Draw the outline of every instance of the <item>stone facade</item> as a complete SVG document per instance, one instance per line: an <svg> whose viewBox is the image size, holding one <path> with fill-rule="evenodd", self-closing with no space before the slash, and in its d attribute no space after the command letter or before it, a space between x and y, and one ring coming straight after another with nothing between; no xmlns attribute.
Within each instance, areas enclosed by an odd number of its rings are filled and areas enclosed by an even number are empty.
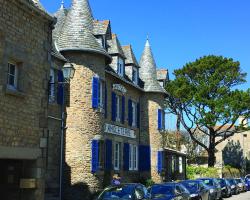
<svg viewBox="0 0 250 200"><path fill-rule="evenodd" d="M46 153L45 149L41 145L46 137L48 123L47 118L48 109L47 102L47 85L50 66L50 54L52 31L53 18L49 16L46 12L40 9L33 1L21 0L0 0L0 98L0 155L1 175L0 188L1 198L10 200L17 199L34 200L32 199L43 200L44 198L45 162ZM19 189L23 186L21 179L27 179L35 181L36 185L29 185L30 189ZM13 71L9 71L15 67L15 80L9 78Z"/></svg>

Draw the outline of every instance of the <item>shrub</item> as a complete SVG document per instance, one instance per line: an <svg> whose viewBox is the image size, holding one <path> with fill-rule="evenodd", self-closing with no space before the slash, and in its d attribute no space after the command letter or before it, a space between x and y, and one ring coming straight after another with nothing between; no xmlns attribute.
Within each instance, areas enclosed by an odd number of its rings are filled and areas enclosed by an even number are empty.
<svg viewBox="0 0 250 200"><path fill-rule="evenodd" d="M210 168L198 166L193 166L189 165L188 167L187 165L187 178L190 179L194 179L204 177L211 177L215 178L219 177L218 169L216 168L208 167Z"/></svg>
<svg viewBox="0 0 250 200"><path fill-rule="evenodd" d="M240 177L241 175L241 171L239 169L235 168L231 167L233 166L225 165L222 171L222 173L223 177L227 178L234 177Z"/></svg>

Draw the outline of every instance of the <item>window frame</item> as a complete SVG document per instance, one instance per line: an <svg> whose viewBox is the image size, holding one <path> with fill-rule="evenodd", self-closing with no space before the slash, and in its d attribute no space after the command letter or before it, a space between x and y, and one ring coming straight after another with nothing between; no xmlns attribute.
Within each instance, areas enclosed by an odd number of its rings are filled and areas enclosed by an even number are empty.
<svg viewBox="0 0 250 200"><path fill-rule="evenodd" d="M106 152L105 146L105 142L103 140L99 140L98 145L98 168L99 170L103 170L104 169L105 157L105 153L103 152Z"/></svg>
<svg viewBox="0 0 250 200"><path fill-rule="evenodd" d="M132 127L136 127L137 125L137 103L134 101L132 101L132 112L131 110L132 114Z"/></svg>
<svg viewBox="0 0 250 200"><path fill-rule="evenodd" d="M105 100L105 81L103 79L99 78L99 83L98 88L99 86L98 91L98 107L102 109L104 108Z"/></svg>
<svg viewBox="0 0 250 200"><path fill-rule="evenodd" d="M138 68L134 67L132 69L132 82L137 85L138 83Z"/></svg>
<svg viewBox="0 0 250 200"><path fill-rule="evenodd" d="M17 63L13 62L14 61L9 61L8 64L7 79L7 88L13 90L17 90L18 88L18 67ZM14 66L14 74L11 74L10 71L10 66ZM11 75L14 79L12 80L14 81L12 85L10 82L10 77Z"/></svg>
<svg viewBox="0 0 250 200"><path fill-rule="evenodd" d="M117 73L119 76L124 77L125 66L125 62L124 59L123 59L120 57L118 57L117 66Z"/></svg>
<svg viewBox="0 0 250 200"><path fill-rule="evenodd" d="M120 170L121 158L121 143L119 142L114 142L114 170L116 170L116 171Z"/></svg>
<svg viewBox="0 0 250 200"><path fill-rule="evenodd" d="M116 122L121 122L122 114L122 96L116 93Z"/></svg>
<svg viewBox="0 0 250 200"><path fill-rule="evenodd" d="M138 171L138 158L139 160L138 153L138 146L133 144L129 144L129 171Z"/></svg>
<svg viewBox="0 0 250 200"><path fill-rule="evenodd" d="M183 159L180 155L178 159L179 165L179 173L183 173Z"/></svg>
<svg viewBox="0 0 250 200"><path fill-rule="evenodd" d="M56 101L56 97L55 93L56 95L55 79L56 78L55 75L55 70L54 68L50 68L50 80L49 85L50 83L49 92L49 103L52 103Z"/></svg>

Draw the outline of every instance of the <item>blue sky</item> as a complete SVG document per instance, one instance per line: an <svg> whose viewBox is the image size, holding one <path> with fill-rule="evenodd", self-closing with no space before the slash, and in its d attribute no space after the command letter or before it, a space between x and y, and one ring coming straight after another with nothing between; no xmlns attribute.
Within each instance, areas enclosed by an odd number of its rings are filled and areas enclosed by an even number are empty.
<svg viewBox="0 0 250 200"><path fill-rule="evenodd" d="M110 19L113 32L118 34L120 40L123 45L132 44L136 55L139 61L148 34L154 54L158 66L162 68L168 68L171 74L175 68L176 69L181 67L186 63L208 54L221 55L232 58L241 62L242 69L249 74L247 79L248 83L240 87L245 89L250 87L250 0L152 0L128 0L124 1L120 0L90 0L93 13L96 19ZM40 0L49 13L53 13L59 8L61 0ZM66 7L69 7L71 0L65 0Z"/></svg>

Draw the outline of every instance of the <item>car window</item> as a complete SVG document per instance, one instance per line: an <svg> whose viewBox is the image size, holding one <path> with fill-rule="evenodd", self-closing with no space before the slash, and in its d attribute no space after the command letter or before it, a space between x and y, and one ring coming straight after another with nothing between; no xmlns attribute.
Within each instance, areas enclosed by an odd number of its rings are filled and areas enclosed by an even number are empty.
<svg viewBox="0 0 250 200"><path fill-rule="evenodd" d="M180 186L178 185L176 185L176 192L181 194L182 193L183 193Z"/></svg>
<svg viewBox="0 0 250 200"><path fill-rule="evenodd" d="M189 193L189 192L184 186L180 184L179 186L182 193Z"/></svg>
<svg viewBox="0 0 250 200"><path fill-rule="evenodd" d="M145 196L144 191L142 186L138 185L135 189L135 195L136 199L143 199Z"/></svg>

